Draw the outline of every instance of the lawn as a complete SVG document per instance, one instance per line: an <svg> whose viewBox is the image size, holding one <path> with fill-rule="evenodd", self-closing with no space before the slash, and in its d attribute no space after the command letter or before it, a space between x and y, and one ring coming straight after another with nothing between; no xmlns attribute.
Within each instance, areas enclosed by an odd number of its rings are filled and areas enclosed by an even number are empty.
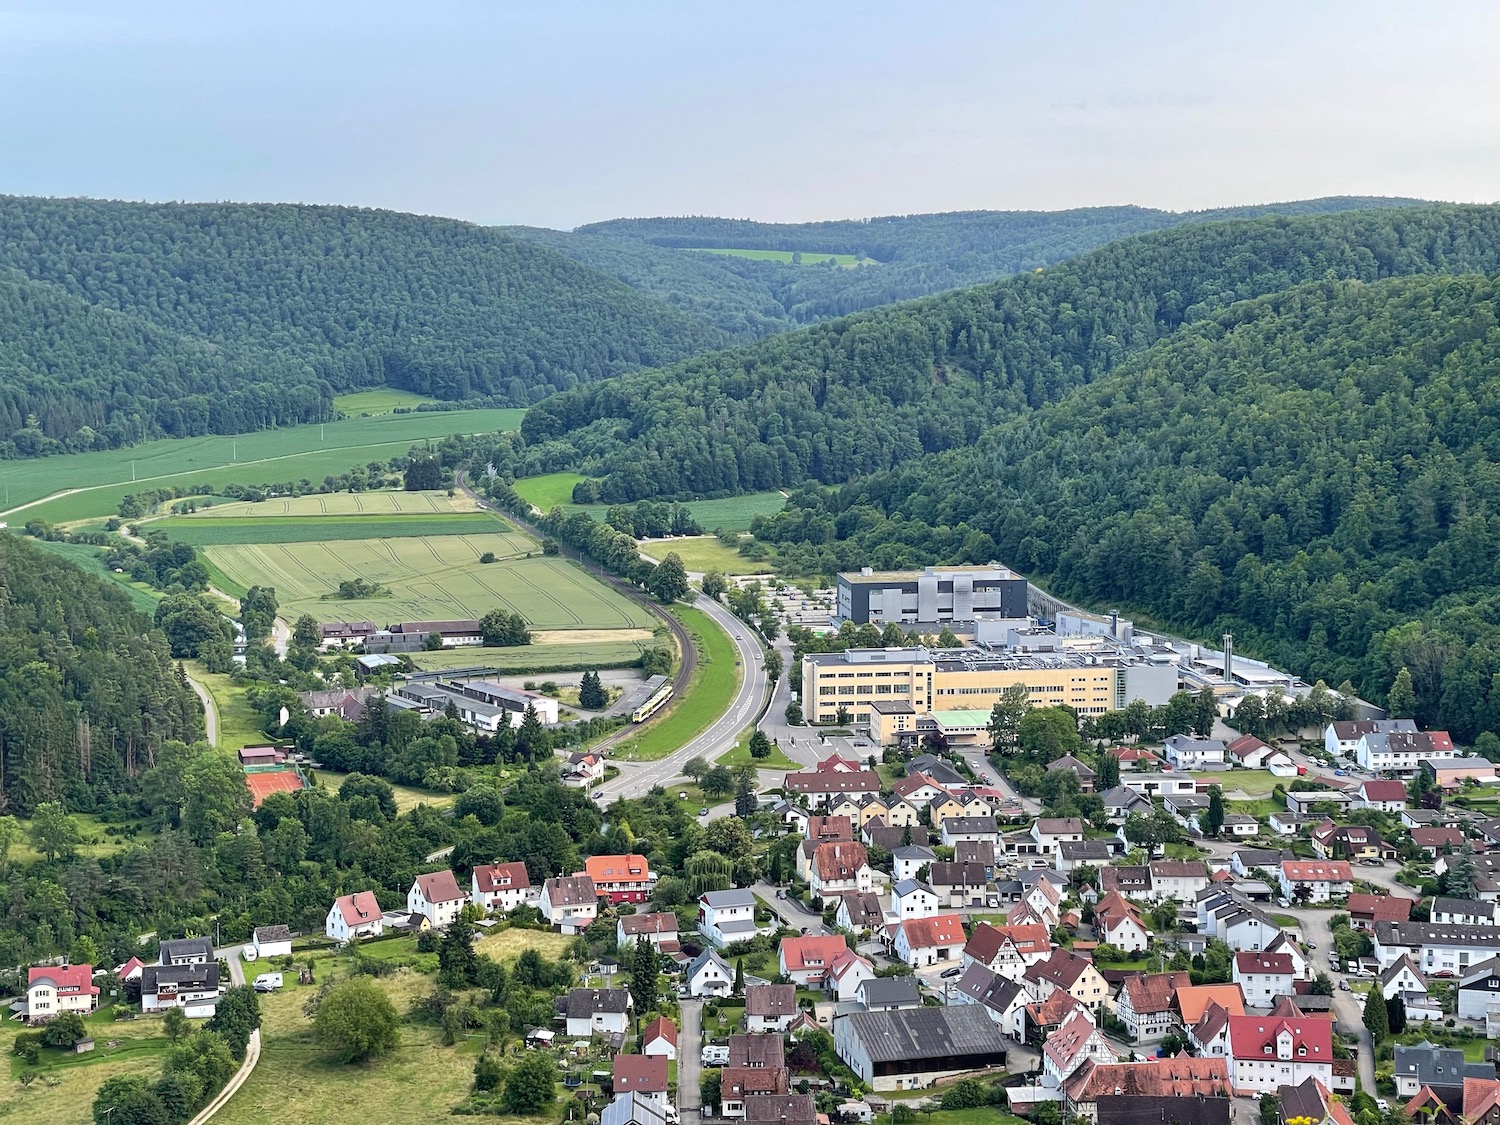
<svg viewBox="0 0 1500 1125"><path fill-rule="evenodd" d="M294 517L278 520L249 517L203 519L189 515L144 523L141 530L154 529L164 530L172 540L199 546L272 544L281 543L500 534L508 536L507 555L523 555L536 549L530 540L519 534L511 524L487 513L455 514L432 516L363 517L335 515L315 519Z"/></svg>
<svg viewBox="0 0 1500 1125"><path fill-rule="evenodd" d="M1240 770L1231 771L1192 771L1191 776L1200 781L1206 781L1220 785L1226 798L1237 792L1242 792L1252 799L1268 798L1274 787L1283 781L1266 771Z"/></svg>
<svg viewBox="0 0 1500 1125"><path fill-rule="evenodd" d="M651 626L653 619L642 609L569 562L557 557L516 558L533 544L519 533L481 535L342 540L329 544L319 542L209 546L203 551L210 564L228 580L231 589L257 584L275 587L282 616L290 620L306 612L321 621L377 619L381 622L476 619L497 606L519 614L533 627L543 629L637 629ZM360 578L387 588L389 596L341 601L336 596L340 580ZM501 561L487 565L478 561L484 552L493 552Z"/></svg>
<svg viewBox="0 0 1500 1125"><path fill-rule="evenodd" d="M0 489L8 498L9 513L3 513L13 524L35 518L58 523L114 513L123 496L153 486L238 483L249 485L322 480L325 475L343 473L353 466L402 454L420 440L453 435L517 429L524 410L476 409L450 412L429 412L343 420L321 426L313 424L247 434L160 440L122 449L0 463Z"/></svg>
<svg viewBox="0 0 1500 1125"><path fill-rule="evenodd" d="M94 576L108 580L117 585L129 598L134 608L143 613L153 615L162 594L143 583L130 580L127 575L115 574L104 566L102 550L86 545L31 539L36 546L67 559Z"/></svg>
<svg viewBox="0 0 1500 1125"><path fill-rule="evenodd" d="M373 415L387 414L396 408L412 408L435 400L413 392L392 388L381 389L357 392L334 397L334 407L348 416L367 414Z"/></svg>
<svg viewBox="0 0 1500 1125"><path fill-rule="evenodd" d="M192 677L205 687L216 704L218 720L218 747L236 751L247 745L264 744L269 737L261 730L261 718L246 700L245 688L233 683L228 675L209 673L199 661L184 661L185 666L190 670Z"/></svg>
<svg viewBox="0 0 1500 1125"><path fill-rule="evenodd" d="M1262 799L1246 801L1225 801L1225 807L1227 812L1249 815L1263 821L1271 815L1284 810L1284 806L1271 797Z"/></svg>
<svg viewBox="0 0 1500 1125"><path fill-rule="evenodd" d="M571 472L556 472L549 474L517 480L513 486L514 492L545 513L558 505L572 507L573 487L585 479L582 475Z"/></svg>
<svg viewBox="0 0 1500 1125"><path fill-rule="evenodd" d="M131 838L119 831L112 835L107 832L108 828L125 829L125 825L110 825L92 813L72 813L72 818L79 830L81 841L76 850L78 855L95 858L110 856L122 851L132 842ZM42 855L29 841L30 820L22 819L18 822L22 833L21 839L10 848L9 859L16 864L29 864L42 860ZM131 831L141 826L142 822L132 822ZM151 833L145 832L142 840L149 840Z"/></svg>
<svg viewBox="0 0 1500 1125"><path fill-rule="evenodd" d="M1271 920L1283 929L1294 929L1300 927L1300 922L1295 918L1289 915L1281 914L1270 914Z"/></svg>
<svg viewBox="0 0 1500 1125"><path fill-rule="evenodd" d="M876 260L859 255L818 251L798 251L706 247L686 248L698 252L720 255L739 257L760 261L771 261L789 264L796 262L804 266L821 265L832 259L839 267L846 268L877 264Z"/></svg>
<svg viewBox="0 0 1500 1125"><path fill-rule="evenodd" d="M416 667L425 671L447 671L457 669L482 668L510 674L522 674L569 671L591 668L623 667L635 663L644 649L652 646L653 634L646 629L624 629L611 631L599 630L597 635L613 639L580 642L542 643L548 632L534 633L532 645L507 648L466 647L407 654ZM553 635L566 636L566 630Z"/></svg>
<svg viewBox="0 0 1500 1125"><path fill-rule="evenodd" d="M736 649L728 635L703 611L683 606L674 606L670 609L691 631L698 654L698 664L687 688L665 713L665 718L648 723L639 738L621 744L614 757L630 760L655 760L673 752L709 726L727 710L737 690L742 669L737 666Z"/></svg>
<svg viewBox="0 0 1500 1125"><path fill-rule="evenodd" d="M753 728L747 728L740 736L735 746L717 759L717 763L726 766L732 770L746 764L753 765L758 769L790 771L794 772L802 770L803 766L787 757L777 746L773 745L770 757L758 760L751 757L749 750L749 740Z"/></svg>
<svg viewBox="0 0 1500 1125"><path fill-rule="evenodd" d="M641 543L642 553L660 561L670 553L677 553L687 571L694 572L717 571L728 574L756 574L769 572L774 568L770 561L750 561L712 535L648 541Z"/></svg>
<svg viewBox="0 0 1500 1125"><path fill-rule="evenodd" d="M421 804L442 808L452 805L456 799L456 794L390 783L399 812L405 812ZM323 767L311 772L315 774L318 787L335 793L348 774Z"/></svg>
<svg viewBox="0 0 1500 1125"><path fill-rule="evenodd" d="M535 949L547 960L560 960L575 939L560 933L511 927L489 932L475 942L475 951L501 961L507 961L515 959L528 950Z"/></svg>

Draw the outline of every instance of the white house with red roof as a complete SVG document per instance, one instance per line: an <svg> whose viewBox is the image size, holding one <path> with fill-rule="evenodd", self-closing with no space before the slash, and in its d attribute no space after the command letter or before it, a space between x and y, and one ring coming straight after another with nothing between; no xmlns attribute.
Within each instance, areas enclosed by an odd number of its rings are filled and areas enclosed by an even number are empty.
<svg viewBox="0 0 1500 1125"><path fill-rule="evenodd" d="M654 889L656 879L644 856L636 854L612 854L586 857L584 874L593 880L597 893L608 898L611 904L644 902L649 899Z"/></svg>
<svg viewBox="0 0 1500 1125"><path fill-rule="evenodd" d="M487 912L508 913L522 905L535 905L538 893L532 884L524 862L511 862L476 865L471 872L471 901Z"/></svg>
<svg viewBox="0 0 1500 1125"><path fill-rule="evenodd" d="M959 914L948 913L925 918L907 920L896 926L893 938L893 955L913 968L943 962L960 960L967 940Z"/></svg>
<svg viewBox="0 0 1500 1125"><path fill-rule="evenodd" d="M849 892L859 893L872 891L874 884L873 872L868 860L868 851L862 843L849 841L818 843L810 860L808 878L810 891L814 896L827 900Z"/></svg>
<svg viewBox="0 0 1500 1125"><path fill-rule="evenodd" d="M826 977L834 963L850 949L841 935L804 935L799 937L787 937L782 939L779 950L779 968L782 975L798 985L809 988L822 988Z"/></svg>
<svg viewBox="0 0 1500 1125"><path fill-rule="evenodd" d="M58 967L44 966L29 968L25 1012L28 1021L35 1023L49 1020L64 1012L73 1012L86 1015L96 1007L100 990L93 982L92 966L87 964Z"/></svg>
<svg viewBox="0 0 1500 1125"><path fill-rule="evenodd" d="M1042 1052L1043 1074L1060 1084L1090 1060L1100 1064L1118 1062L1119 1058L1087 1010L1076 1010L1064 1020L1060 1027L1048 1036Z"/></svg>
<svg viewBox="0 0 1500 1125"><path fill-rule="evenodd" d="M132 957L116 969L115 974L121 981L127 981L139 978L144 967L145 963L137 957Z"/></svg>
<svg viewBox="0 0 1500 1125"><path fill-rule="evenodd" d="M468 896L460 888L451 869L417 875L407 897L407 908L410 913L424 915L433 929L441 929L457 919L462 908L468 901Z"/></svg>
<svg viewBox="0 0 1500 1125"><path fill-rule="evenodd" d="M847 758L834 754L819 761L815 767L815 772L829 772L852 773L861 771L865 768L865 764L857 759Z"/></svg>
<svg viewBox="0 0 1500 1125"><path fill-rule="evenodd" d="M1276 996L1293 994L1296 971L1292 958L1286 953L1257 952L1246 950L1235 953L1232 980L1240 986L1247 1006L1270 1009Z"/></svg>
<svg viewBox="0 0 1500 1125"><path fill-rule="evenodd" d="M1126 952L1137 953L1143 952L1148 948L1152 935L1136 908L1117 892L1112 891L1102 899L1095 908L1094 923L1095 931L1100 940Z"/></svg>
<svg viewBox="0 0 1500 1125"><path fill-rule="evenodd" d="M1263 1093L1276 1093L1280 1086L1299 1085L1311 1077L1330 1087L1333 1081L1332 1021L1325 1017L1273 1017L1250 1015L1231 1015L1228 1023L1229 1061L1231 1083L1236 1096L1251 1096Z"/></svg>
<svg viewBox="0 0 1500 1125"><path fill-rule="evenodd" d="M838 1003L851 1003L859 1000L861 986L867 981L876 979L875 969L870 961L855 952L847 950L835 959L824 978L824 990Z"/></svg>
<svg viewBox="0 0 1500 1125"><path fill-rule="evenodd" d="M670 1019L664 1016L659 1016L646 1027L642 1041L642 1053L647 1056L661 1056L671 1061L677 1058L678 1030L677 1025Z"/></svg>
<svg viewBox="0 0 1500 1125"><path fill-rule="evenodd" d="M1347 860L1288 861L1281 863L1280 880L1281 895L1291 901L1318 903L1337 898L1346 898L1353 890L1352 868Z"/></svg>
<svg viewBox="0 0 1500 1125"><path fill-rule="evenodd" d="M613 1088L616 1096L628 1093L665 1105L668 1097L669 1075L668 1060L658 1055L639 1055L617 1054L613 1061Z"/></svg>
<svg viewBox="0 0 1500 1125"><path fill-rule="evenodd" d="M1364 780L1356 789L1356 794L1359 799L1355 807L1366 808L1390 812L1403 812L1407 807L1407 791L1404 783L1397 780L1372 780Z"/></svg>
<svg viewBox="0 0 1500 1125"><path fill-rule="evenodd" d="M328 938L341 943L364 937L379 937L383 931L383 912L372 891L361 891L339 897L332 906L325 922L325 933Z"/></svg>

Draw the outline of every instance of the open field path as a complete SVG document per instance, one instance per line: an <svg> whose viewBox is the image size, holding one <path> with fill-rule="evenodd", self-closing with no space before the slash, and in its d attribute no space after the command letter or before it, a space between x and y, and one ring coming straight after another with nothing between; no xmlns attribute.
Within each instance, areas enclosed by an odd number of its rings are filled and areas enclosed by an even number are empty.
<svg viewBox="0 0 1500 1125"><path fill-rule="evenodd" d="M184 665L184 673L190 686L200 699L203 705L205 714L205 728L206 738L210 746L218 747L218 715L217 706L211 694L206 687L193 677Z"/></svg>

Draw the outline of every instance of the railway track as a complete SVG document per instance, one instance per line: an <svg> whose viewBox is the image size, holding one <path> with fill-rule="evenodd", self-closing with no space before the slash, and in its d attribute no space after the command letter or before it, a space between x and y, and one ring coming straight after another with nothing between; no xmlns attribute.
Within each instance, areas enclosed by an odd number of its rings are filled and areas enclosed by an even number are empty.
<svg viewBox="0 0 1500 1125"><path fill-rule="evenodd" d="M649 612L670 630L680 654L679 666L671 681L676 696L681 698L697 666L697 652L691 634L683 623L631 583L609 574L582 554L558 541L559 556L580 565L590 575ZM485 510L496 510L491 502L467 486L464 470L455 470L455 488ZM627 725L596 742L590 749L605 749L636 735L639 727ZM539 542L548 536L528 520L508 511L499 512Z"/></svg>

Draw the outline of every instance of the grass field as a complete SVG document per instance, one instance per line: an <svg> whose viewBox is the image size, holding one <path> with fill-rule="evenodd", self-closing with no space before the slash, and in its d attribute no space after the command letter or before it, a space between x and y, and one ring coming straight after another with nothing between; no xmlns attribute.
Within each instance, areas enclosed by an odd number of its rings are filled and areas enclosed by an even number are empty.
<svg viewBox="0 0 1500 1125"><path fill-rule="evenodd" d="M697 247L688 249L704 253L745 258L751 260L780 262L790 264L794 262L794 254L800 254L800 265L820 265L831 259L838 265L845 268L877 264L876 260L858 255L827 252L743 249L733 248Z"/></svg>
<svg viewBox="0 0 1500 1125"><path fill-rule="evenodd" d="M769 561L754 562L745 558L713 536L700 536L648 541L642 544L642 553L659 560L671 553L678 553L686 570L693 572L717 571L728 574L769 573L773 568Z"/></svg>
<svg viewBox="0 0 1500 1125"><path fill-rule="evenodd" d="M769 515L780 511L785 503L785 496L776 490L726 498L689 501L684 505L691 510L699 524L708 532L720 529L731 531L747 531L755 515ZM574 472L559 472L517 480L514 491L542 511L550 511L553 506L585 511L598 520L603 520L608 513L609 504L573 505L572 500L572 487L586 478Z"/></svg>
<svg viewBox="0 0 1500 1125"><path fill-rule="evenodd" d="M549 474L517 480L513 487L516 493L543 512L549 511L554 507L560 505L572 507L572 491L574 486L585 479L582 475L571 472L557 472Z"/></svg>
<svg viewBox="0 0 1500 1125"><path fill-rule="evenodd" d="M399 812L405 812L422 803L442 809L452 805L456 799L456 794L418 788L390 783ZM342 772L323 768L314 770L319 788L335 793L348 775Z"/></svg>
<svg viewBox="0 0 1500 1125"><path fill-rule="evenodd" d="M574 940L568 936L560 933L517 928L506 928L481 936L475 943L475 951L503 962L514 960L528 950L535 949L548 960L560 960Z"/></svg>
<svg viewBox="0 0 1500 1125"><path fill-rule="evenodd" d="M323 426L307 425L242 435L161 440L119 450L0 462L0 495L7 496L5 517L13 524L35 518L57 523L113 513L124 495L154 486L227 483L260 484L302 480L321 481L324 476L344 472L352 466L403 454L414 442L453 434L513 430L519 426L523 410L478 409L348 419Z"/></svg>
<svg viewBox="0 0 1500 1125"><path fill-rule="evenodd" d="M538 644L509 648L461 648L408 654L411 662L423 671L445 671L470 667L525 671L561 671L589 667L618 665L636 660L644 649L651 646L651 633L647 630L619 630L623 639L573 644Z"/></svg>
<svg viewBox="0 0 1500 1125"><path fill-rule="evenodd" d="M316 542L209 546L203 554L236 587L267 585L276 588L281 615L289 621L306 612L323 621L378 619L385 621L476 619L497 606L520 614L535 628L645 628L653 622L646 612L564 560L555 557L511 558L534 545L518 533L340 541L329 545ZM323 599L324 594L336 594L339 581L358 577L385 586L391 596L356 600ZM479 563L480 554L491 551L503 560L492 564Z"/></svg>
<svg viewBox="0 0 1500 1125"><path fill-rule="evenodd" d="M196 516L176 516L144 523L141 530L164 530L172 540L200 546L274 544L313 541L375 540L397 538L507 534L515 531L514 526L487 512L421 516L361 516L289 517L281 519L238 517L203 519ZM535 549L530 540L515 536L506 554L517 555Z"/></svg>
<svg viewBox="0 0 1500 1125"><path fill-rule="evenodd" d="M1249 770L1235 770L1231 771L1197 771L1190 774L1197 780L1219 784L1227 799L1233 793L1242 792L1252 799L1268 798L1276 785L1282 780L1265 771Z"/></svg>
<svg viewBox="0 0 1500 1125"><path fill-rule="evenodd" d="M687 688L661 720L649 725L639 738L623 743L615 756L629 760L655 760L679 748L710 725L727 710L738 688L740 674L746 671L736 666L736 649L728 635L703 611L683 606L669 608L688 627L698 652L698 665Z"/></svg>
<svg viewBox="0 0 1500 1125"><path fill-rule="evenodd" d="M199 661L185 661L184 665L190 672L193 678L205 687L215 702L218 718L218 747L236 751L245 746L265 743L268 737L260 730L260 717L247 702L244 688L232 683L228 675L209 673Z"/></svg>
<svg viewBox="0 0 1500 1125"><path fill-rule="evenodd" d="M196 520L234 518L284 519L291 517L363 516L440 516L477 511L474 502L461 494L450 497L445 491L409 491L386 489L377 491L313 494L254 502L238 501L223 502L181 518Z"/></svg>
<svg viewBox="0 0 1500 1125"><path fill-rule="evenodd" d="M42 549L65 558L79 566L92 575L113 582L127 595L136 609L149 615L154 614L158 600L162 595L144 584L130 580L128 576L115 574L104 566L102 553L99 549L86 545L31 539L32 543Z"/></svg>
<svg viewBox="0 0 1500 1125"><path fill-rule="evenodd" d="M789 771L794 772L802 770L803 766L787 757L779 748L773 745L771 757L758 760L751 757L749 750L749 740L752 728L742 732L735 746L716 760L716 764L721 764L732 770L744 765L754 765L757 769Z"/></svg>
<svg viewBox="0 0 1500 1125"><path fill-rule="evenodd" d="M411 408L435 401L429 397L412 392L393 388L357 392L334 397L334 407L347 415L369 414L373 415L390 413L393 409L402 407Z"/></svg>

